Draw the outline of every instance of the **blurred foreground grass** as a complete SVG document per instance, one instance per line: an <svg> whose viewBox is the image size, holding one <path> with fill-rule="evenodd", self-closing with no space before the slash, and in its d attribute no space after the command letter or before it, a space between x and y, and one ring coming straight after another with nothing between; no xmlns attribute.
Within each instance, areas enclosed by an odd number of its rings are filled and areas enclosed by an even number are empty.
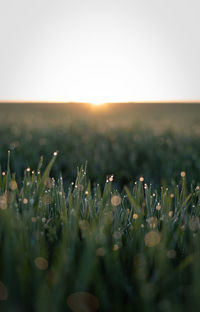
<svg viewBox="0 0 200 312"><path fill-rule="evenodd" d="M64 189L62 176L56 180L48 175L57 155L55 152L52 160L41 175L42 159L36 171L25 170L22 187L19 186L14 174L10 172L9 159L7 171L0 174L0 311L8 312L13 311L73 311L78 312L109 311L166 311L200 311L200 220L200 188L197 184L188 190L185 171L179 174L179 184L155 189L142 178L120 192L113 186L113 176L108 177L103 189L97 183L92 189L84 167L78 170L75 183L71 183L68 189Z"/></svg>

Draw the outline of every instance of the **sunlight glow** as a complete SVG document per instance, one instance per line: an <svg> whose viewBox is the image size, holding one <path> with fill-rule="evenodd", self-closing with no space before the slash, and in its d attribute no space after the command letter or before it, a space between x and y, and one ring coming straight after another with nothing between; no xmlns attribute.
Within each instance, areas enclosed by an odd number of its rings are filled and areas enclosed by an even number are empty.
<svg viewBox="0 0 200 312"><path fill-rule="evenodd" d="M101 101L95 101L91 103L91 104L95 106L99 106L103 104Z"/></svg>

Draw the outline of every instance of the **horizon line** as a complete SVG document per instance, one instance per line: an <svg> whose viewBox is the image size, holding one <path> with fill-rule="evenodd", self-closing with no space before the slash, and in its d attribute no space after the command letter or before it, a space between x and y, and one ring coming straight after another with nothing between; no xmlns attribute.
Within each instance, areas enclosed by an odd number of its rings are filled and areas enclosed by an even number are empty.
<svg viewBox="0 0 200 312"><path fill-rule="evenodd" d="M191 100L187 99L189 100L156 100L142 101L144 100L136 101L128 101L104 102L103 102L98 105L109 104L171 104L169 103L174 104L190 104L188 103L195 104L200 104L200 99L198 100ZM73 101L49 100L0 100L0 104L21 104L25 103L36 104L81 104L94 104L96 103L88 102Z"/></svg>

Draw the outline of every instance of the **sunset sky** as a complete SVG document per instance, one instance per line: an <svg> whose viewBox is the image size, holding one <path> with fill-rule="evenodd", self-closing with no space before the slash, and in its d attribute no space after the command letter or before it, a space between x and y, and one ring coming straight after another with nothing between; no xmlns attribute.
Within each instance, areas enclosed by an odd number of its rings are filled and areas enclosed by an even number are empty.
<svg viewBox="0 0 200 312"><path fill-rule="evenodd" d="M104 102L170 100L200 100L200 40L200 21L199 17L200 5L200 0L76 0L0 0L0 36L1 40L0 59L0 100L30 100L75 101L99 103Z"/></svg>

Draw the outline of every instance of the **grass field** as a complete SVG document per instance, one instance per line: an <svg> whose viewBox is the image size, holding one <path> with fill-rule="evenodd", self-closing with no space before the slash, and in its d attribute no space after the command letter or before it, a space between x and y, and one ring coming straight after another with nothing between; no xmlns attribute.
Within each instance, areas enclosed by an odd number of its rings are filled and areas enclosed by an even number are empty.
<svg viewBox="0 0 200 312"><path fill-rule="evenodd" d="M69 311L82 312L105 311L146 311L159 312L200 311L200 136L200 105L158 104L112 104L97 108L86 104L0 104L0 159L1 163L0 182L0 311L11 312Z"/></svg>
<svg viewBox="0 0 200 312"><path fill-rule="evenodd" d="M76 168L88 161L88 174L92 182L104 184L107 174L114 174L116 183L121 186L137 179L142 175L146 181L159 185L163 183L169 183L179 175L180 171L185 170L188 174L189 182L198 182L200 165L199 159L200 153L199 137L200 133L200 105L156 104L114 104L103 107L92 107L88 105L74 104L69 105L57 104L17 105L0 105L0 162L4 171L7 155L7 150L11 150L11 168L17 175L18 179L22 179L25 167L35 168L42 154L46 165L53 152L59 150L59 156L52 171L53 177L59 177L61 172L66 183L74 180L76 176Z"/></svg>

